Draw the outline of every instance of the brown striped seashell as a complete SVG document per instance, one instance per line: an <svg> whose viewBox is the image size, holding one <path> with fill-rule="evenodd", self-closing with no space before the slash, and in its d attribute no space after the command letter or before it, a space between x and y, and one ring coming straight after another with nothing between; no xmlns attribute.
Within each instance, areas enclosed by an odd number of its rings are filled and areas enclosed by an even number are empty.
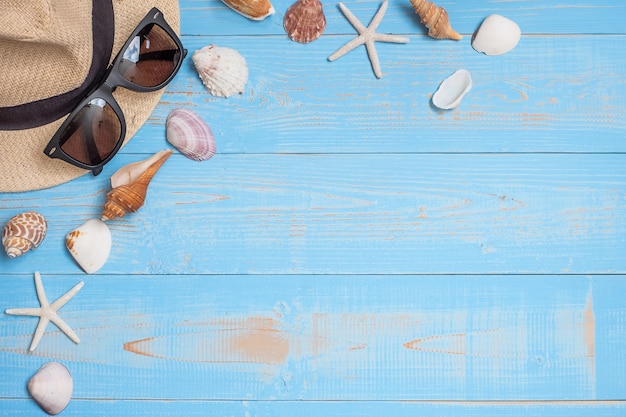
<svg viewBox="0 0 626 417"><path fill-rule="evenodd" d="M447 39L458 40L462 39L462 35L458 33L451 27L447 11L442 7L437 6L432 2L425 0L410 0L416 12L420 17L421 23L425 25L429 30L428 35L433 38L438 39Z"/></svg>
<svg viewBox="0 0 626 417"><path fill-rule="evenodd" d="M222 2L236 12L249 19L254 20L262 20L276 12L274 8L269 0L222 0Z"/></svg>
<svg viewBox="0 0 626 417"><path fill-rule="evenodd" d="M309 43L319 38L325 30L326 24L326 19L324 13L322 4L320 0L298 0L290 6L284 16L283 23L284 28L289 38L298 43Z"/></svg>
<svg viewBox="0 0 626 417"><path fill-rule="evenodd" d="M15 258L39 246L45 237L47 230L47 223L44 217L40 214L34 211L28 211L17 215L11 218L4 227L2 235L2 243L9 258Z"/></svg>
<svg viewBox="0 0 626 417"><path fill-rule="evenodd" d="M71 399L73 388L73 381L69 370L63 365L57 362L49 362L45 364L32 376L27 385L27 389L32 397L45 412L51 415L55 415L61 413L67 406Z"/></svg>
<svg viewBox="0 0 626 417"><path fill-rule="evenodd" d="M164 151L162 156L150 165L139 175L134 180L129 183L122 182L122 185L117 186L107 193L106 200L101 218L103 221L110 220L121 217L130 212L135 212L144 205L148 187L153 177L167 159L174 152L171 150ZM123 166L121 170L126 169Z"/></svg>

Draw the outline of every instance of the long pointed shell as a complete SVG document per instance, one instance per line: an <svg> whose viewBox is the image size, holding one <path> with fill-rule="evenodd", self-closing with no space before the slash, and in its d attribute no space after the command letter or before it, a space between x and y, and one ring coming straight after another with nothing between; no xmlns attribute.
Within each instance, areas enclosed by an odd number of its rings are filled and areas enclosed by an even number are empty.
<svg viewBox="0 0 626 417"><path fill-rule="evenodd" d="M63 411L67 406L71 399L73 388L73 381L70 373L66 367L57 362L49 362L45 364L32 376L27 385L28 390L31 396L44 411L51 415L56 415Z"/></svg>
<svg viewBox="0 0 626 417"><path fill-rule="evenodd" d="M110 179L111 187L115 188L119 186L129 184L135 181L147 168L166 154L173 152L170 150L166 149L156 153L150 157L144 160L128 164L121 168L112 175Z"/></svg>
<svg viewBox="0 0 626 417"><path fill-rule="evenodd" d="M324 13L322 4L320 0L298 0L290 6L284 16L283 23L284 28L289 38L296 42L303 43L309 43L319 38L325 30L326 24L326 19Z"/></svg>
<svg viewBox="0 0 626 417"><path fill-rule="evenodd" d="M200 78L206 88L212 95L220 97L229 97L235 94L240 94L244 92L244 87L248 78L248 67L244 57L239 54L236 50L230 48L213 45L208 45L194 52L192 60Z"/></svg>
<svg viewBox="0 0 626 417"><path fill-rule="evenodd" d="M90 219L76 229L67 234L65 242L68 250L76 262L86 273L90 274L99 270L106 262L109 256L112 244L112 240L110 231L107 225L101 219Z"/></svg>
<svg viewBox="0 0 626 417"><path fill-rule="evenodd" d="M210 128L202 118L196 113L190 109L179 108L171 111L166 121L166 134L168 142L172 144L175 148L188 158L197 161L201 161L209 159L215 154L216 146L214 136Z"/></svg>
<svg viewBox="0 0 626 417"><path fill-rule="evenodd" d="M425 0L410 0L416 12L420 17L421 23L425 25L429 30L428 35L433 38L438 39L447 39L458 40L462 39L462 35L458 33L451 27L447 11L442 7L437 6L432 2Z"/></svg>
<svg viewBox="0 0 626 417"><path fill-rule="evenodd" d="M438 89L433 96L432 101L435 106L441 109L452 109L457 107L463 98L472 88L472 80L469 71L461 69L455 72L441 83Z"/></svg>
<svg viewBox="0 0 626 417"><path fill-rule="evenodd" d="M44 239L47 232L47 223L44 217L39 213L32 211L28 211L17 215L11 218L4 227L2 235L2 243L9 258L15 258L29 251L38 247Z"/></svg>
<svg viewBox="0 0 626 417"><path fill-rule="evenodd" d="M269 0L222 0L224 4L225 4L233 10L247 18L253 20L262 20L276 12L274 8Z"/></svg>
<svg viewBox="0 0 626 417"><path fill-rule="evenodd" d="M173 150L166 150L159 159L156 160L150 165L132 182L118 186L107 193L106 200L101 219L103 220L111 220L119 217L123 217L126 213L135 212L144 204L148 187L153 177L167 159L172 154Z"/></svg>

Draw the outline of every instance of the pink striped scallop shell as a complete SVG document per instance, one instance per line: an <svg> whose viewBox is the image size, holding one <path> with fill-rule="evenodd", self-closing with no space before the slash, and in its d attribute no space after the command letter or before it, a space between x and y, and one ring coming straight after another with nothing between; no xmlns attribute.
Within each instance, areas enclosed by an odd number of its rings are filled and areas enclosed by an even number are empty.
<svg viewBox="0 0 626 417"><path fill-rule="evenodd" d="M166 134L168 142L189 159L200 161L210 159L215 153L216 149L216 145L213 134L210 128L202 118L197 113L188 109L181 108L172 110L168 116L166 123Z"/></svg>

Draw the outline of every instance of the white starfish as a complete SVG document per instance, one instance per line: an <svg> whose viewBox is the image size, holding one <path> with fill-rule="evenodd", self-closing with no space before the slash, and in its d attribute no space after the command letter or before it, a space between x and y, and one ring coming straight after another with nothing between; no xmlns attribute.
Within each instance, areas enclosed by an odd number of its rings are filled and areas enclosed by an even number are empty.
<svg viewBox="0 0 626 417"><path fill-rule="evenodd" d="M57 311L69 301L84 285L82 281L76 285L53 303L49 305L43 286L39 272L35 272L35 282L37 295L41 306L40 308L26 308L8 309L4 312L9 315L30 316L36 316L40 317L39 321L32 340L29 350L34 351L41 339L49 322L53 323L71 339L75 343L80 343L79 339L72 329L58 316Z"/></svg>
<svg viewBox="0 0 626 417"><path fill-rule="evenodd" d="M369 58L376 77L381 79L382 75L380 64L375 47L375 42L405 43L410 42L408 38L390 34L384 34L376 33L376 29L381 22L387 9L388 4L388 0L384 0L367 28L360 22L357 18L344 4L340 2L339 6L342 12L347 19L357 31L359 35L334 52L327 60L333 61L349 52L359 46L365 44L367 52Z"/></svg>

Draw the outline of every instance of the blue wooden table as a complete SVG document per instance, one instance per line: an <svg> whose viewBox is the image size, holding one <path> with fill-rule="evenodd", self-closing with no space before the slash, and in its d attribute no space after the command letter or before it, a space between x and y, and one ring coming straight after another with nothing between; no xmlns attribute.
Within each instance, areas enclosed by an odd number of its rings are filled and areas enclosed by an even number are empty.
<svg viewBox="0 0 626 417"><path fill-rule="evenodd" d="M518 1L442 1L462 41L440 41L429 38L408 1L392 0L378 31L409 37L407 45L377 43L383 77L375 78L363 46L331 63L326 58L356 34L335 3L323 4L328 26L320 40L304 45L289 41L281 22L291 0L273 0L276 14L258 23L245 19L217 0L184 0L180 2L182 40L191 53L147 123L98 178L88 175L48 190L0 195L0 223L25 210L36 210L48 218L49 234L39 249L13 260L0 253L0 416L46 415L29 397L25 383L44 362L57 361L68 367L74 377L74 396L63 416L622 416L626 415L626 51L626 3L620 0ZM167 147L164 122L172 108L193 108L215 132L218 154L201 164L174 153L153 180L143 209L109 224L114 244L108 262L95 275L84 274L64 246L64 235L90 218L99 218L112 172ZM190 59L192 52L208 44L234 48L244 56L251 72L243 94L225 99L211 96L203 87ZM27 351L38 319L3 314L9 308L37 306L33 272L39 271L51 302L82 280L85 286L59 313L82 340L76 345L51 324L35 352ZM503 56L486 56L471 49L471 35L485 17L496 12L520 24L523 36L516 48ZM461 67L470 71L475 84L458 109L441 112L429 102L442 80ZM366 25L381 4L376 1L344 3Z"/></svg>

